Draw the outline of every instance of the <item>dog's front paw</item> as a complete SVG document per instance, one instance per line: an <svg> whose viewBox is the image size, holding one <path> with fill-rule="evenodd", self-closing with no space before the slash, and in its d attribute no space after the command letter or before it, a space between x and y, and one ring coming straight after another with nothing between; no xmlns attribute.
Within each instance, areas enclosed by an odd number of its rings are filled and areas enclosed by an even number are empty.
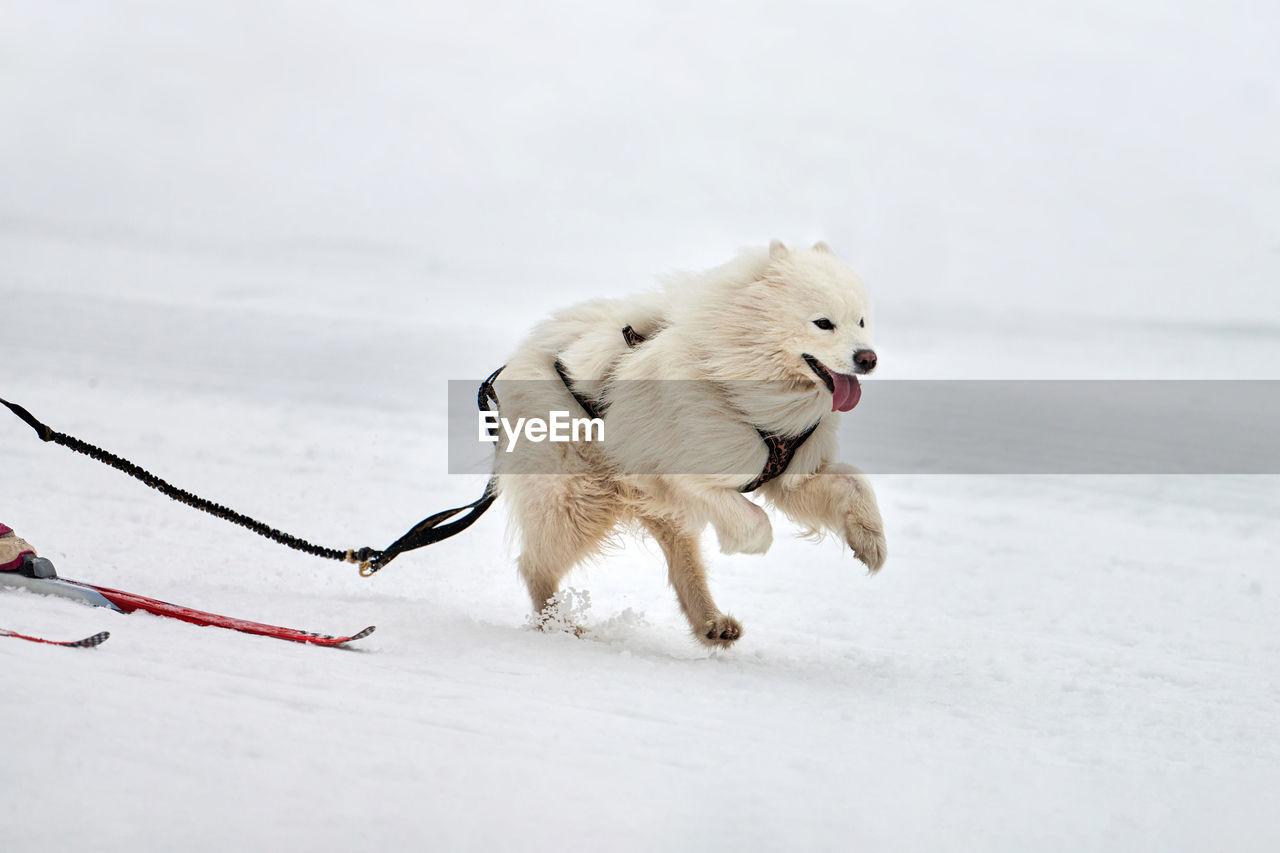
<svg viewBox="0 0 1280 853"><path fill-rule="evenodd" d="M742 636L743 629L740 623L730 615L719 614L707 621L699 628L695 628L695 634L704 645L713 648L728 648Z"/></svg>
<svg viewBox="0 0 1280 853"><path fill-rule="evenodd" d="M772 545L773 531L767 513L757 505L744 501L749 508L742 518L735 518L729 523L714 525L717 535L721 552L725 554L762 554L767 552Z"/></svg>
<svg viewBox="0 0 1280 853"><path fill-rule="evenodd" d="M857 559L864 563L871 572L877 572L887 560L887 546L882 526L878 524L871 524L858 520L850 520L846 526L845 541L854 552Z"/></svg>
<svg viewBox="0 0 1280 853"><path fill-rule="evenodd" d="M772 527L767 522L744 531L728 533L717 529L718 538L721 552L727 555L738 554L765 554L771 546L773 538Z"/></svg>

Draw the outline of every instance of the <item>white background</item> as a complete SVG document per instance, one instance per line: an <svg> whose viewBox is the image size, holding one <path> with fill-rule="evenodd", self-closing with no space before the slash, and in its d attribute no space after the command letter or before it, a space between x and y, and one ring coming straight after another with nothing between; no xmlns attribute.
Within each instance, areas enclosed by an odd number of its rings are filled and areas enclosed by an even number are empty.
<svg viewBox="0 0 1280 853"><path fill-rule="evenodd" d="M0 26L0 391L54 426L132 458L172 481L322 544L384 546L423 515L473 499L484 478L447 476L443 446L446 380L487 376L540 316L579 299L648 289L663 271L717 265L743 245L825 238L864 275L874 298L884 378L1163 378L1280 378L1280 14L1262 2L948 3L269 3L8 2ZM0 593L0 626L66 639L109 628L113 638L93 652L0 641L0 844L5 850L488 849L1270 850L1278 846L1280 485L1271 477L878 477L890 546L889 565L872 580L838 543L798 541L784 518L767 557L712 557L713 589L747 631L733 651L710 656L687 637L655 546L632 540L570 581L592 595L585 639L529 631L500 505L464 536L402 558L375 579L285 550L175 504L96 464L45 444L15 419L0 423L0 516L69 576L243 617L332 633L379 625L357 652L311 648L16 593Z"/></svg>

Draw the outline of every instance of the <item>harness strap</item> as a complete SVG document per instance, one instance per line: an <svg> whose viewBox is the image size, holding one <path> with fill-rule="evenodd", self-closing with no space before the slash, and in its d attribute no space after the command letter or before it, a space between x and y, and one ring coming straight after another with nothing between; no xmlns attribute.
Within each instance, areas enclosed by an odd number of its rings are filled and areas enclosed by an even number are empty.
<svg viewBox="0 0 1280 853"><path fill-rule="evenodd" d="M791 436L781 435L756 428L768 451L769 455L762 472L752 481L738 490L743 494L752 492L785 472L795 454L818 427L819 421L800 434ZM574 399L591 418L603 418L604 414L597 403L583 396L574 388L562 361L558 357L554 365L556 372ZM630 324L622 329L622 337L629 348L634 348L648 339L636 331Z"/></svg>
<svg viewBox="0 0 1280 853"><path fill-rule="evenodd" d="M769 451L769 456L761 473L757 478L739 490L742 494L751 492L785 472L795 454L820 424L816 423L803 433L793 436L779 435L756 429Z"/></svg>
<svg viewBox="0 0 1280 853"><path fill-rule="evenodd" d="M573 386L562 361L558 357L554 364L554 368L565 386L582 409L593 419L602 419L604 413L595 402L581 395Z"/></svg>
<svg viewBox="0 0 1280 853"><path fill-rule="evenodd" d="M496 477L491 477L482 494L477 500L461 507L444 510L424 519L372 559L361 561L359 573L365 577L370 577L403 552L417 549L456 535L469 527L488 510L497 498ZM477 395L477 406L480 411L496 411L498 400L493 386L497 377L505 367L504 365L493 372L479 387ZM460 513L467 513L454 519Z"/></svg>
<svg viewBox="0 0 1280 853"><path fill-rule="evenodd" d="M495 482L491 479L479 499L461 507L444 510L421 521L399 539L373 559L360 562L359 574L364 577L369 577L384 567L399 554L435 543L458 534L470 526L489 509L496 499ZM463 516L447 523L445 521L462 512L467 512Z"/></svg>
<svg viewBox="0 0 1280 853"><path fill-rule="evenodd" d="M627 325L622 331L623 338L629 348L633 348L644 342L646 337L635 331L631 325Z"/></svg>

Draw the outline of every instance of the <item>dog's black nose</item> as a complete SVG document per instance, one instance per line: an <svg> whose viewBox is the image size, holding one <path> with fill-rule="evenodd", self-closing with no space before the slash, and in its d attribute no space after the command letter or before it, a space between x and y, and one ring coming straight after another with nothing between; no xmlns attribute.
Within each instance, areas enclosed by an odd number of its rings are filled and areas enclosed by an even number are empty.
<svg viewBox="0 0 1280 853"><path fill-rule="evenodd" d="M877 357L874 351L869 349L863 349L855 351L853 358L854 364L864 372L869 372L875 368L877 363Z"/></svg>

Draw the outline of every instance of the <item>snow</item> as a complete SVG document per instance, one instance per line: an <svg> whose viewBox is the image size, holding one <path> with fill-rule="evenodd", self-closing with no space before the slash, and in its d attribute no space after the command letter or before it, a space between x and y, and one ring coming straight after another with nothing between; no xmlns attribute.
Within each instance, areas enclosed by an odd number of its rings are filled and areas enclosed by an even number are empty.
<svg viewBox="0 0 1280 853"><path fill-rule="evenodd" d="M223 3L204 8L138 0L111 4L11 3L0 38L0 295L7 314L3 393L53 426L135 460L171 481L326 546L385 545L427 513L473 500L485 479L446 474L446 381L487 375L535 320L559 304L648 288L659 273L720 263L741 245L826 238L865 275L876 302L883 378L1280 379L1280 82L1277 11L1252 3L819 4L414 4ZM3 517L68 576L240 617L332 633L379 627L350 651L306 647L14 592L0 593L0 627L67 640L110 629L102 648L74 651L0 638L0 845L4 850L445 849L636 849L1271 850L1280 846L1280 625L1280 480L1257 476L876 476L891 553L875 579L835 543L798 540L783 518L767 557L711 557L715 595L747 628L736 649L710 655L688 638L654 544L634 541L571 577L589 636L530 632L500 503L463 536L401 558L375 578L283 549L157 496L117 473L47 444L14 418L0 423Z"/></svg>

